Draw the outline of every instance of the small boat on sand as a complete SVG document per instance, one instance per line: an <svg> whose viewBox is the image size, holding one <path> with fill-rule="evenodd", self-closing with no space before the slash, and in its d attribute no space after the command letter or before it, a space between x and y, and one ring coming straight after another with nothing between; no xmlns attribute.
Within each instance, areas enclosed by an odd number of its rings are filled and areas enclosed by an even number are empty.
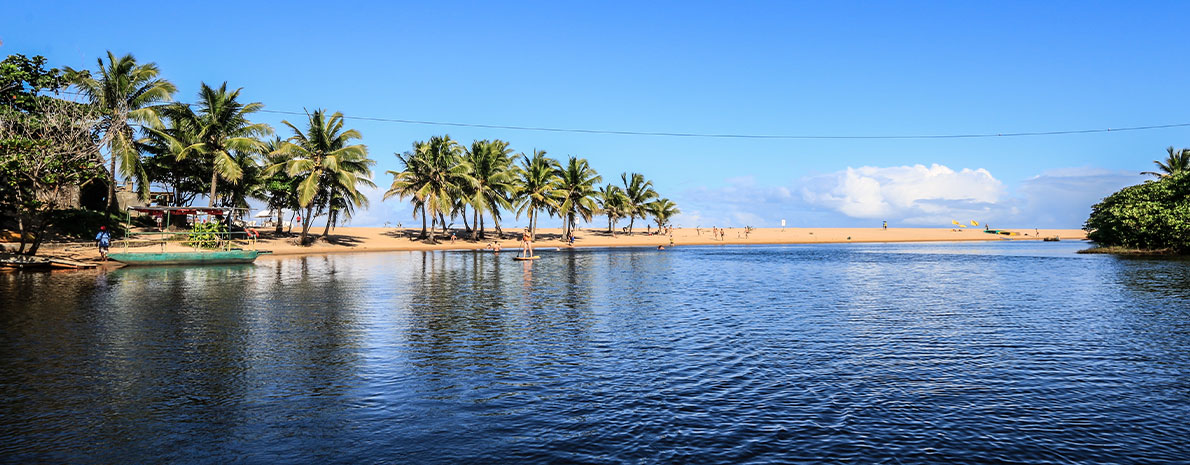
<svg viewBox="0 0 1190 465"><path fill-rule="evenodd" d="M130 266L141 265L190 265L251 263L261 254L272 253L267 251L231 249L231 250L173 252L114 252L108 254L108 258Z"/></svg>

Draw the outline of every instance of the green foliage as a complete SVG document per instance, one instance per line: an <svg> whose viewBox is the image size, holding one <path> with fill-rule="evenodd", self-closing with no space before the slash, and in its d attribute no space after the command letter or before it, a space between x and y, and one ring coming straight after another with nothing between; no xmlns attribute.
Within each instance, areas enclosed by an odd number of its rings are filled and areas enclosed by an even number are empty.
<svg viewBox="0 0 1190 465"><path fill-rule="evenodd" d="M189 232L187 243L193 247L206 248L218 248L226 236L227 231L222 222L216 221L204 221L202 222L197 222L193 225L193 229Z"/></svg>
<svg viewBox="0 0 1190 465"><path fill-rule="evenodd" d="M1190 172L1181 171L1156 180L1125 188L1111 195L1093 207L1092 212L1084 227L1090 239L1101 246L1110 247L1114 246L1147 250L1168 250L1175 253L1190 253Z"/></svg>
<svg viewBox="0 0 1190 465"><path fill-rule="evenodd" d="M0 64L0 111L4 111L3 106L22 112L31 112L39 98L42 91L56 92L65 84L62 74L58 69L45 70L46 59L40 55L30 58L20 54L15 54L7 57Z"/></svg>

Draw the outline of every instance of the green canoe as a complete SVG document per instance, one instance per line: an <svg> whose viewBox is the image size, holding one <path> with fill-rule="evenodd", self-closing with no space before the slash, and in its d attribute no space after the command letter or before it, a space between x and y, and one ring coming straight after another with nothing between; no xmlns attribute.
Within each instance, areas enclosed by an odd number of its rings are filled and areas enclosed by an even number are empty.
<svg viewBox="0 0 1190 465"><path fill-rule="evenodd" d="M251 263L263 252L254 250L228 250L226 251L175 252L163 252L159 253L139 252L109 253L108 258L129 265L191 265L212 264Z"/></svg>

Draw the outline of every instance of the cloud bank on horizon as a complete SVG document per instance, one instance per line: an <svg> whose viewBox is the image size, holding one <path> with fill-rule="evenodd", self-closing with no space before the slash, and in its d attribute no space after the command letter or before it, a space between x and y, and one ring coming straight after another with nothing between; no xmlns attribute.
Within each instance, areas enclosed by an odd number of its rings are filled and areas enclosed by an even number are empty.
<svg viewBox="0 0 1190 465"><path fill-rule="evenodd" d="M953 219L963 222L975 220L997 226L1027 228L1080 228L1095 203L1123 187L1143 182L1146 178L1138 173L1091 168L1072 168L1048 171L1010 185L983 168L954 168L935 163L930 165L870 166L850 167L836 172L805 177L784 186L761 186L751 176L726 179L723 187L692 187L680 192L664 193L683 210L673 221L678 227L779 227L784 219L790 227L878 227L885 219L893 226L916 227L949 227ZM398 199L380 200L387 187L382 181L378 187L365 189L365 193L372 201L368 208L358 210L345 225L421 227L408 201ZM501 223L506 228L524 226L525 220L510 212L503 212ZM606 219L597 215L587 227L606 228ZM559 219L542 217L541 227L559 227Z"/></svg>
<svg viewBox="0 0 1190 465"><path fill-rule="evenodd" d="M935 163L928 166L922 164L880 167L874 166L849 167L837 172L803 178L787 186L768 187L756 185L751 178L728 179L726 186L714 189L704 187L689 189L676 198L684 213L674 220L680 226L774 227L784 220L791 226L877 226L886 219L891 225L915 227L947 227L953 220L986 222L1012 227L1079 228L1090 212L1091 206L1120 188L1142 182L1144 177L1136 173L1089 168L1077 168L1048 171L1022 181L1012 189L986 169L954 168Z"/></svg>

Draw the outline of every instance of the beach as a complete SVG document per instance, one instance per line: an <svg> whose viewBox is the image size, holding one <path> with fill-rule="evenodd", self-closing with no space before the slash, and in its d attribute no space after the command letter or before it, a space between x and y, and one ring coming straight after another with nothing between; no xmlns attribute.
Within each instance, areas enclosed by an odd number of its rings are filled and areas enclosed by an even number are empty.
<svg viewBox="0 0 1190 465"><path fill-rule="evenodd" d="M725 228L722 239L712 238L711 228L674 228L672 238L674 246L707 245L751 245L774 244L942 242L1021 240L1037 240L1056 237L1062 240L1085 240L1086 232L1078 229L1001 229L1019 235L1011 236L984 233L984 229L912 228L756 228L747 233L744 228ZM273 238L272 231L263 231L254 248L270 251L275 257L308 254L350 253L436 250L482 250L496 240L494 230L487 230L488 238L472 242L463 230L456 230L456 240L440 239L436 245L418 239L420 228L339 227L325 238L320 238L309 246L297 245L297 233ZM576 230L574 247L670 247L670 235L651 234L641 227L632 234L618 232L613 236L605 229L586 228ZM44 249L44 254L78 260L97 260L99 255L94 247L79 245L61 248L50 245ZM534 248L550 248L569 247L562 239L563 230L559 228L538 229ZM506 229L499 243L504 252L516 253L520 249L519 238L520 229ZM144 246L128 247L128 251L163 251L159 245ZM165 251L184 251L192 248L175 243L165 247ZM123 240L115 240L111 252L125 251ZM323 228L312 228L312 233L320 234Z"/></svg>

